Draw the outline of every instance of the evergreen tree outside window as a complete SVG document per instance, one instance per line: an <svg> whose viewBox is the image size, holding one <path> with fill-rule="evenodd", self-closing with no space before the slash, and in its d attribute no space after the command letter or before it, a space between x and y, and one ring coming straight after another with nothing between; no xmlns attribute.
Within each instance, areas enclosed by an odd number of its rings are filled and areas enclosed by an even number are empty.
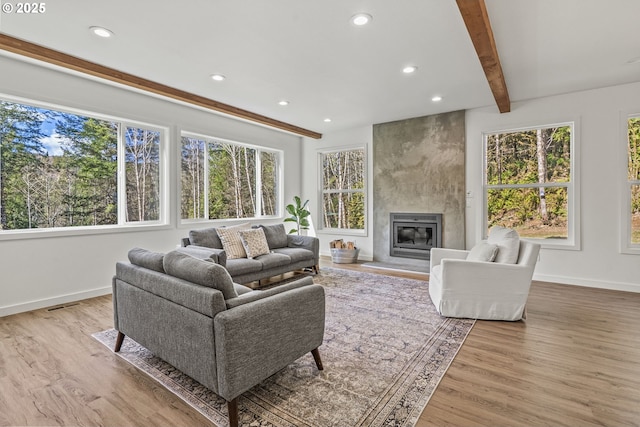
<svg viewBox="0 0 640 427"><path fill-rule="evenodd" d="M365 182L365 161L366 157L364 148L356 148L320 153L320 160L322 177L321 184L322 228L329 229L347 230L364 232L366 223Z"/></svg>
<svg viewBox="0 0 640 427"><path fill-rule="evenodd" d="M574 196L574 172L574 128L572 123L485 134L484 138L485 160L485 212L486 235L492 226L497 225L516 229L521 237L529 239L544 239L544 243L566 245L576 245L576 235L577 212Z"/></svg>
<svg viewBox="0 0 640 427"><path fill-rule="evenodd" d="M164 131L133 125L126 125L120 121L67 112L57 108L47 108L0 99L0 232L35 229L53 229L120 225L138 223L159 222L162 201L160 197L160 147Z"/></svg>
<svg viewBox="0 0 640 427"><path fill-rule="evenodd" d="M265 217L278 215L280 187L280 152L224 140L184 133L182 137L181 152L181 183L182 187L181 198L181 219L186 220L200 220Z"/></svg>

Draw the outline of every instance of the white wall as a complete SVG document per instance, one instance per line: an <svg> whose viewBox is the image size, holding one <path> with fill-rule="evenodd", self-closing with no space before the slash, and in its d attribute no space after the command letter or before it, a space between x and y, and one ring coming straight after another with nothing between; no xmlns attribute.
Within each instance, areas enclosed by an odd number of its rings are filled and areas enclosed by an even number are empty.
<svg viewBox="0 0 640 427"><path fill-rule="evenodd" d="M466 184L473 196L466 215L467 247L471 247L482 238L482 132L577 120L580 170L581 230L581 250L542 249L534 278L539 280L640 292L640 256L620 253L620 234L623 199L621 184L625 169L626 137L621 125L622 117L640 112L640 83L631 84L532 100L513 104L511 113L500 114L495 107L468 110L466 116L466 139L467 149Z"/></svg>
<svg viewBox="0 0 640 427"><path fill-rule="evenodd" d="M170 164L171 208L170 225L160 229L123 231L71 236L0 240L0 316L105 294L111 292L111 278L114 273L116 260L126 260L128 249L137 246L163 252L174 249L193 226L179 226L176 188L179 179L178 136L182 130L284 150L284 200L288 201L302 191L300 180L301 138L293 135L172 102L131 90L37 64L33 61L23 62L11 56L0 56L0 94L16 96L112 116L170 127ZM197 228L210 227L219 222L201 224ZM278 219L264 222L282 222Z"/></svg>
<svg viewBox="0 0 640 427"><path fill-rule="evenodd" d="M356 245L360 249L359 260L369 261L373 260L373 234L372 229L373 207L373 151L372 147L373 129L372 125L350 129L343 131L326 134L319 140L304 138L302 149L302 199L310 199L310 210L312 214L313 228L310 233L317 236L320 240L320 254L326 256L330 256L329 242L336 239L345 239L345 241L355 241ZM321 209L319 188L320 174L318 167L318 156L321 151L336 148L363 147L364 145L367 157L367 193L366 198L367 220L365 235L351 235L346 233L328 233L319 229L317 222L321 219Z"/></svg>

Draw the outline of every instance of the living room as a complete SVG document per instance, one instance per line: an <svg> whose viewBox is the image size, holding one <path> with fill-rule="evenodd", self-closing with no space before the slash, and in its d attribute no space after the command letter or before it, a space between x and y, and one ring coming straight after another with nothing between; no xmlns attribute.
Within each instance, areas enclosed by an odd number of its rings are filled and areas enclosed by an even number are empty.
<svg viewBox="0 0 640 427"><path fill-rule="evenodd" d="M469 248L486 237L483 176L484 166L483 133L571 122L574 130L574 208L572 241L563 247L543 245L534 275L536 281L640 293L640 264L637 259L639 248L625 245L629 230L625 227L626 213L623 209L626 184L626 119L640 112L640 86L637 63L621 64L625 71L632 70L636 78L623 83L595 85L587 89L559 88L553 94L527 99L514 94L510 113L500 114L492 101L471 108L446 110L407 116L401 112L392 120L374 121L336 130L323 123L322 139L303 137L169 100L40 62L4 52L0 56L2 99L63 107L74 111L94 113L164 127L169 141L177 141L183 131L234 141L256 144L282 153L282 206L298 195L310 199L315 233L320 239L321 255L329 256L329 242L337 238L356 240L362 262L376 259L376 231L374 227L377 211L375 192L375 127L380 124L461 111L464 119L464 192L460 202L463 207L463 241L454 245ZM129 249L138 246L161 252L173 251L190 229L236 223L241 221L217 221L191 222L180 219L179 196L180 156L177 144L166 148L166 204L162 223L86 230L34 230L0 235L0 254L2 275L0 317L110 294L115 262L125 260ZM318 208L318 157L323 151L364 146L367 158L366 205L367 229L360 233L328 232L321 229ZM282 217L251 220L255 223L281 223ZM406 205L397 207L408 212L417 208L408 197ZM624 14L625 8L638 7L627 3L617 5L617 12ZM490 14L499 8L497 3L488 1ZM624 62L640 52L625 52ZM487 85L482 88L491 98Z"/></svg>

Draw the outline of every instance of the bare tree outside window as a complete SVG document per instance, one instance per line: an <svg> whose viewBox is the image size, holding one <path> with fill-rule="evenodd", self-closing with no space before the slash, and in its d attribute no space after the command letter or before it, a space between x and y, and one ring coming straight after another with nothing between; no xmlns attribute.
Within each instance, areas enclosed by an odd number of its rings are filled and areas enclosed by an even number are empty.
<svg viewBox="0 0 640 427"><path fill-rule="evenodd" d="M359 230L365 230L365 149L355 149L321 153L322 175L322 222L324 228Z"/></svg>
<svg viewBox="0 0 640 427"><path fill-rule="evenodd" d="M488 227L499 225L516 229L522 237L546 239L567 239L569 234L569 189L571 181L571 141L572 125L555 126L485 135L487 221Z"/></svg>

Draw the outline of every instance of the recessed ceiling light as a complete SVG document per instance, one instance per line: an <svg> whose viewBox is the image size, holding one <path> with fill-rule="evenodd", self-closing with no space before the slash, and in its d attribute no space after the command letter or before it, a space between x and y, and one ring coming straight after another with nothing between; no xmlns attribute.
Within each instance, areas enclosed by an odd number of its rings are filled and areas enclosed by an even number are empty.
<svg viewBox="0 0 640 427"><path fill-rule="evenodd" d="M430 99L434 102L438 102L442 100L442 98L443 97L435 95L437 96L434 96Z"/></svg>
<svg viewBox="0 0 640 427"><path fill-rule="evenodd" d="M289 105L289 101L285 100L282 100L277 103L282 106L286 106Z"/></svg>
<svg viewBox="0 0 640 427"><path fill-rule="evenodd" d="M358 26L363 26L371 22L373 18L370 14L364 13L359 13L351 17L350 21L353 25Z"/></svg>
<svg viewBox="0 0 640 427"><path fill-rule="evenodd" d="M414 73L418 68L417 66L407 66L402 69L403 73L408 74Z"/></svg>
<svg viewBox="0 0 640 427"><path fill-rule="evenodd" d="M90 26L90 31L95 35L104 38L108 38L113 36L114 34L113 32L103 27L96 26L92 26L91 28Z"/></svg>
<svg viewBox="0 0 640 427"><path fill-rule="evenodd" d="M332 121L330 118L326 118L325 117L324 122L328 123Z"/></svg>
<svg viewBox="0 0 640 427"><path fill-rule="evenodd" d="M220 74L212 74L211 77L213 80L218 81L222 81L226 79L226 77L224 75Z"/></svg>

